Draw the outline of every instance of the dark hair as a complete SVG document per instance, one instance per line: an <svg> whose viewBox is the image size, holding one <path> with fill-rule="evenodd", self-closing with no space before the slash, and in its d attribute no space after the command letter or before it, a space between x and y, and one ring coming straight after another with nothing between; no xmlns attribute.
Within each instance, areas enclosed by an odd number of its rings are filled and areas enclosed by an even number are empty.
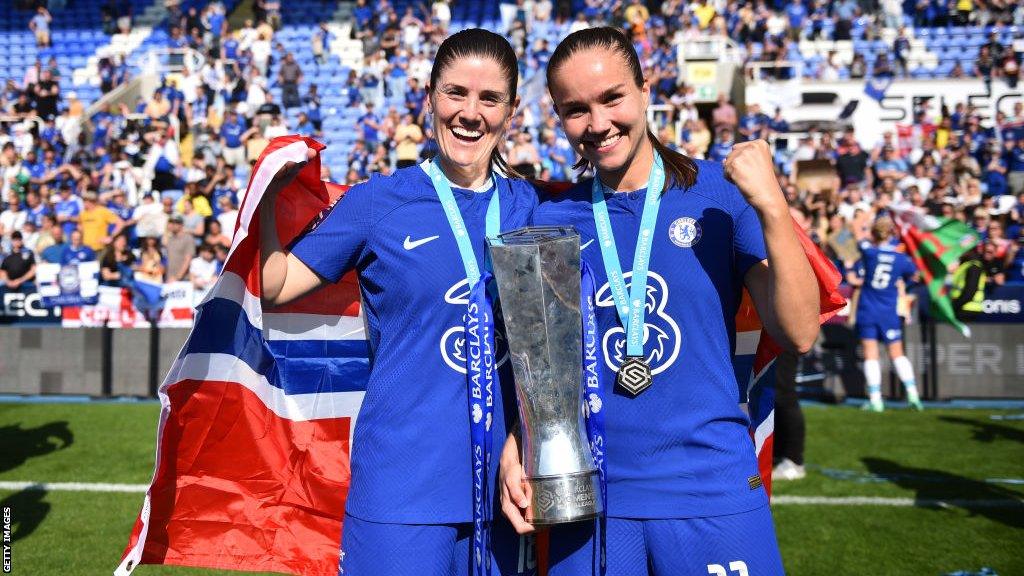
<svg viewBox="0 0 1024 576"><path fill-rule="evenodd" d="M630 70L634 84L638 87L642 87L644 80L643 73L639 59L631 43L620 29L606 26L583 29L571 34L559 43L547 64L546 79L550 91L555 71L567 62L569 58L580 52L596 49L606 49L621 56ZM647 134L655 150L664 162L666 175L665 187L663 192L674 186L689 188L695 184L698 170L696 163L690 158L672 150L660 142L648 127ZM582 157L573 169L587 169L590 163Z"/></svg>
<svg viewBox="0 0 1024 576"><path fill-rule="evenodd" d="M516 55L512 47L504 37L481 28L470 28L451 35L442 42L436 53L429 79L429 93L436 91L441 74L458 59L472 56L491 59L498 64L508 83L508 94L511 106L517 94L519 69ZM509 177L522 177L506 161L496 146L491 155L491 162Z"/></svg>

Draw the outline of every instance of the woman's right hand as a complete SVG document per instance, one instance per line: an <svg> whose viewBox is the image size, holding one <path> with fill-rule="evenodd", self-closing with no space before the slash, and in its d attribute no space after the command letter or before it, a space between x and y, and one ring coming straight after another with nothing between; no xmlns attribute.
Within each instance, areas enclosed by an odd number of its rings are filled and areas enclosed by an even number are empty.
<svg viewBox="0 0 1024 576"><path fill-rule="evenodd" d="M272 203L278 193L291 183L306 165L307 163L315 158L317 154L316 150L309 148L306 153L306 160L301 162L287 162L281 167L265 190L264 196L264 200L268 199Z"/></svg>
<svg viewBox="0 0 1024 576"><path fill-rule="evenodd" d="M532 495L532 491L526 479L525 471L520 461L518 442L514 434L509 434L502 452L499 464L499 482L501 486L501 509L518 534L528 534L535 531L535 527L524 520Z"/></svg>

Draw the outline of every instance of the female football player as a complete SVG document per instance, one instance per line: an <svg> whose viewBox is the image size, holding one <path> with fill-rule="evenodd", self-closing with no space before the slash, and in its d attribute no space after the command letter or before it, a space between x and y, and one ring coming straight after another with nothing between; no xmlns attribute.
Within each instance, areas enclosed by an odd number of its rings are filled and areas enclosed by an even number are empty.
<svg viewBox="0 0 1024 576"><path fill-rule="evenodd" d="M573 225L581 234L582 255L595 273L599 345L603 358L605 440L604 457L607 467L606 538L595 538L595 523L580 522L551 528L550 575L591 574L605 551L607 575L782 574L782 568L770 514L741 402L745 401L731 363L735 337L734 321L743 287L749 291L765 327L782 347L803 353L818 335L818 286L795 231L783 193L778 186L767 144L761 140L736 145L723 164L690 159L661 145L647 127L650 90L631 42L615 28L591 28L570 34L556 49L547 67L548 88L567 137L585 165L595 168L597 178L585 178L565 193L541 202L531 219L538 225ZM527 497L517 443L513 435L502 452L502 509L521 533L533 528L523 520Z"/></svg>
<svg viewBox="0 0 1024 576"><path fill-rule="evenodd" d="M863 405L864 409L882 413L884 406L881 391L882 375L880 361L879 341L885 344L896 372L905 389L909 406L917 410L922 410L911 361L904 355L902 321L897 310L899 291L898 280L908 284L917 277L917 268L907 255L895 250L891 242L895 234L895 224L889 216L883 216L876 219L871 229L871 241L865 241L860 244L861 259L853 269L847 273L847 280L851 285L861 287L855 317L856 330L861 341L864 358L863 368L870 400Z"/></svg>
<svg viewBox="0 0 1024 576"><path fill-rule="evenodd" d="M485 265L485 238L523 225L537 201L532 187L523 181L502 177L495 169L508 170L498 151L517 105L517 61L506 39L485 30L471 29L452 35L439 47L430 77L427 106L440 151L435 160L398 170L392 176L376 176L348 191L323 221L286 251L276 237L273 210L261 210L261 243L263 250L263 300L272 305L284 303L357 270L372 353L371 372L354 434L351 484L343 529L341 572L347 575L465 575L475 551L474 527L481 513L475 498L471 425L479 424L467 408L467 368L463 329L469 293ZM503 536L496 534L491 544L493 572L515 573L520 539L508 526ZM495 390L492 434L505 439L504 407L514 410L514 402ZM279 188L293 178L302 165L284 167L271 188ZM494 486L497 456L486 475Z"/></svg>

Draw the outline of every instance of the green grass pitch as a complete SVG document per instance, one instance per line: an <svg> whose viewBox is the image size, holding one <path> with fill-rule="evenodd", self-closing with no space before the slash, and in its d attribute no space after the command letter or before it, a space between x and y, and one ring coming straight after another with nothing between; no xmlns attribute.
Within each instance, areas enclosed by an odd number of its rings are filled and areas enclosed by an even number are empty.
<svg viewBox="0 0 1024 576"><path fill-rule="evenodd" d="M776 504L773 514L788 575L940 575L960 570L976 571L987 565L1001 576L1024 575L1024 484L1005 481L1024 478L1024 420L990 418L1016 413L998 410L934 409L919 413L893 409L882 414L864 413L849 407L805 407L808 431L806 457L810 473L804 481L776 484L774 495L790 497L877 497L914 500L919 503L954 501L950 506L912 506ZM157 406L153 404L0 404L0 481L71 482L142 484L149 481L153 465ZM141 494L0 490L0 505L13 509L13 574L68 576L110 574L119 560L142 499ZM236 574L230 572L144 565L134 573L144 575ZM997 505L974 506L980 500Z"/></svg>

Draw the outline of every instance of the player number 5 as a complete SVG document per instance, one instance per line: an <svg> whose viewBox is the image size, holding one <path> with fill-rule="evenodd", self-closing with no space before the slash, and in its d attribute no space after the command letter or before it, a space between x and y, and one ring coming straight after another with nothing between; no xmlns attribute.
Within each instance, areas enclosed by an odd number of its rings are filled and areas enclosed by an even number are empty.
<svg viewBox="0 0 1024 576"><path fill-rule="evenodd" d="M891 275L892 267L890 264L880 263L875 269L871 282L871 286L876 289L882 290L888 288L891 280Z"/></svg>

